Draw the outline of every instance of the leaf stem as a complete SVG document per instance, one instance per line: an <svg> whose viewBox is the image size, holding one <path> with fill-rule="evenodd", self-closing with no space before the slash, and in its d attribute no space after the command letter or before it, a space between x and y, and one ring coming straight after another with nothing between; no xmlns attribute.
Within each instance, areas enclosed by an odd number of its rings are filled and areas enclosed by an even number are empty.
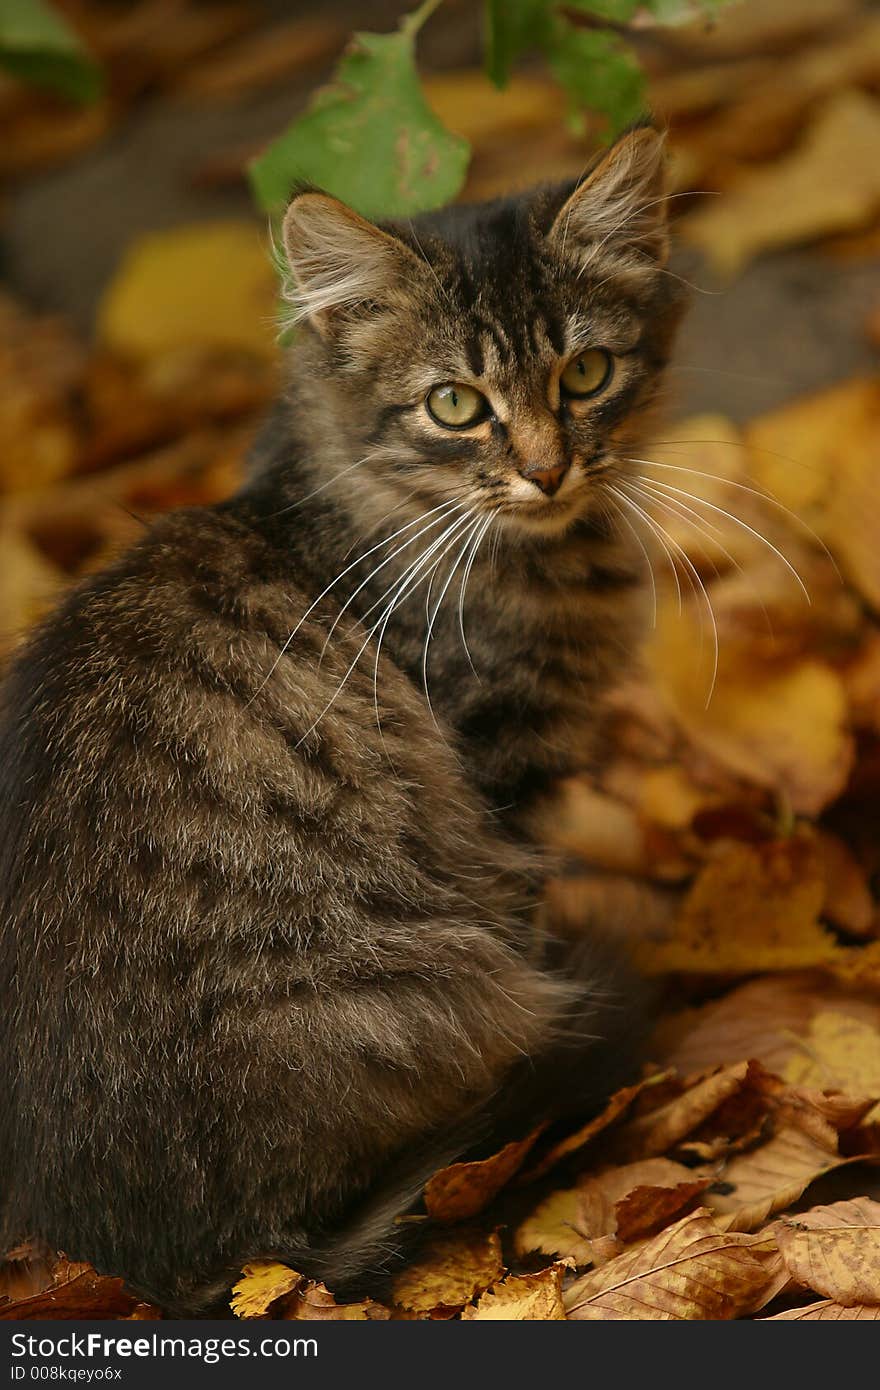
<svg viewBox="0 0 880 1390"><path fill-rule="evenodd" d="M443 1L444 0L422 0L421 4L409 14L404 16L400 23L400 30L412 39Z"/></svg>

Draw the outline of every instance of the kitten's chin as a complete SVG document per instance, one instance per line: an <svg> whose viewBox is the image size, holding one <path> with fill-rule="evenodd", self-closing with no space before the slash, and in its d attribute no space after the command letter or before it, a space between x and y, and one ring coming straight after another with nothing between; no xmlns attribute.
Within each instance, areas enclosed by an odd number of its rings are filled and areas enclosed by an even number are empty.
<svg viewBox="0 0 880 1390"><path fill-rule="evenodd" d="M523 506L499 512L499 520L502 530L511 536L544 537L550 539L563 536L588 510L588 504L583 496L575 496L533 506Z"/></svg>

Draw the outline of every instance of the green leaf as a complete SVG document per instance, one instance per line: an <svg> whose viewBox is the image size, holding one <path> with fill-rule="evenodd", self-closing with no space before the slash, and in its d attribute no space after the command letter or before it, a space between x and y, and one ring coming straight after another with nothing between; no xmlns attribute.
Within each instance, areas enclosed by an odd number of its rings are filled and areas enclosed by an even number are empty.
<svg viewBox="0 0 880 1390"><path fill-rule="evenodd" d="M317 92L308 111L300 118L250 166L249 173L258 201L272 213L286 203L295 182L304 181L330 191L368 217L406 215L439 206L453 199L464 182L470 155L468 142L448 131L426 103L414 64L414 34L404 27L391 35L357 34L340 62L333 83Z"/></svg>
<svg viewBox="0 0 880 1390"><path fill-rule="evenodd" d="M49 87L74 100L84 102L93 101L100 95L103 83L101 71L75 33L53 7L42 0L0 0L0 64L17 77L34 84Z"/></svg>
<svg viewBox="0 0 880 1390"><path fill-rule="evenodd" d="M565 24L565 30L559 29L547 50L547 61L557 79L567 92L572 116L577 120L585 109L601 113L607 117L610 137L614 135L644 115L644 78L638 63L615 35L605 31L577 30Z"/></svg>
<svg viewBox="0 0 880 1390"><path fill-rule="evenodd" d="M486 0L484 15L485 43L485 67L490 80L499 88L506 87L514 63L529 49L540 47L550 18L551 6L547 0Z"/></svg>

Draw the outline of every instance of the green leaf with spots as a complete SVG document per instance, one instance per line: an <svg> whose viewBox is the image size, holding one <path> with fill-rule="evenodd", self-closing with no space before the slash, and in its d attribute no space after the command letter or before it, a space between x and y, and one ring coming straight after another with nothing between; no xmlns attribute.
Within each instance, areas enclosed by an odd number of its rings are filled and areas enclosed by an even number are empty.
<svg viewBox="0 0 880 1390"><path fill-rule="evenodd" d="M84 102L96 100L101 93L103 84L101 71L76 34L50 4L40 0L0 0L0 64L16 77L36 85L48 87L73 100Z"/></svg>
<svg viewBox="0 0 880 1390"><path fill-rule="evenodd" d="M250 178L259 202L272 213L284 206L295 183L303 180L331 192L368 217L405 215L440 206L454 198L464 182L470 155L468 142L448 131L429 107L419 82L414 60L414 35L405 22L396 33L385 35L358 33L338 66L333 83L317 92L308 111L296 121L249 167Z"/></svg>

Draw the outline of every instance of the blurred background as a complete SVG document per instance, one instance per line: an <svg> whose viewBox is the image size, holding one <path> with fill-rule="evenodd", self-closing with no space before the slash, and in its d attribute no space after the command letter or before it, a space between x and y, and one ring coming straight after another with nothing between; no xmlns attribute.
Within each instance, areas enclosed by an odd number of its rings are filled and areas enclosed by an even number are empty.
<svg viewBox="0 0 880 1390"><path fill-rule="evenodd" d="M644 681L620 696L617 759L602 786L573 785L558 834L573 852L604 868L679 887L701 872L719 844L773 843L794 826L812 827L778 861L737 867L744 916L754 923L773 906L765 874L815 879L823 917L847 942L876 934L880 785L880 273L880 10L866 0L749 0L676 28L629 26L627 36L647 73L650 106L670 131L677 247L670 271L693 285L692 308L670 378L667 427L650 452L638 524L654 559L657 613ZM391 30L404 7L378 0L303 4L264 0L61 0L62 9L105 71L104 95L86 106L0 76L0 658L69 583L103 563L158 510L225 497L238 484L251 437L278 384L279 358L266 215L257 210L244 171L327 79L353 29ZM564 96L539 62L521 61L506 91L495 91L480 70L482 5L445 0L419 34L419 61L432 107L474 150L463 197L476 197L581 171L601 138L597 122L567 122Z"/></svg>

